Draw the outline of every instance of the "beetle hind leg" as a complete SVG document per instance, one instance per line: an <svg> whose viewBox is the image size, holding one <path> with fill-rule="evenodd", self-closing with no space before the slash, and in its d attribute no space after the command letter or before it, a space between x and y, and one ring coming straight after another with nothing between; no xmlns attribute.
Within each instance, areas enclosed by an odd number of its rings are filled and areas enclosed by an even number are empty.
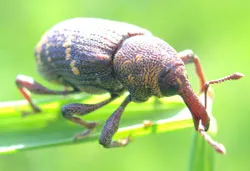
<svg viewBox="0 0 250 171"><path fill-rule="evenodd" d="M88 121L88 122L78 117L74 116L75 115L82 116L87 114L93 111L98 109L103 106L109 103L118 97L118 95L116 95L112 94L110 98L106 100L96 104L83 104L75 103L66 105L62 107L62 113L65 118L73 122L86 128L86 130L80 133L75 135L74 140L75 141L79 139L81 139L85 137L91 133L93 129L97 126L97 122Z"/></svg>
<svg viewBox="0 0 250 171"><path fill-rule="evenodd" d="M48 95L64 95L76 93L79 90L73 89L74 90L69 90L61 91L51 90L45 87L37 82L31 77L23 75L18 75L16 78L16 84L19 90L23 96L29 103L32 109L32 112L23 112L24 115L31 114L33 114L41 112L40 108L33 102L30 96L30 93Z"/></svg>

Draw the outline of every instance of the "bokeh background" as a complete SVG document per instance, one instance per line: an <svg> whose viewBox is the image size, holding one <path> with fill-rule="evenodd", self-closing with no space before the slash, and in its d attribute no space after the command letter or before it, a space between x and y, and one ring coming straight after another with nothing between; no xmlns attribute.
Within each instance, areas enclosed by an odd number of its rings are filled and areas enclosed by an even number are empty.
<svg viewBox="0 0 250 171"><path fill-rule="evenodd" d="M199 55L207 79L215 79L236 71L243 72L246 76L243 80L213 86L216 95L213 113L216 117L219 124L217 139L227 147L227 155L223 156L216 154L215 165L215 170L219 171L226 170L250 170L250 135L249 131L250 113L250 91L249 87L250 63L250 0L223 0L219 1L215 0L205 1L191 0L187 1L183 0L72 0L39 0L35 1L29 0L0 0L0 101L16 100L22 98L14 84L15 76L19 73L30 75L40 82L44 82L36 72L33 54L34 47L44 32L54 24L65 19L75 17L96 17L129 22L151 30L154 34L165 40L179 51L190 48ZM126 148L106 150L97 143L81 144L69 146L64 146L34 150L0 156L0 171L43 171L58 170L62 171L75 170L136 170L140 171L165 170L187 170L193 128L184 130L139 138ZM194 86L198 85L192 64L188 69L190 78Z"/></svg>

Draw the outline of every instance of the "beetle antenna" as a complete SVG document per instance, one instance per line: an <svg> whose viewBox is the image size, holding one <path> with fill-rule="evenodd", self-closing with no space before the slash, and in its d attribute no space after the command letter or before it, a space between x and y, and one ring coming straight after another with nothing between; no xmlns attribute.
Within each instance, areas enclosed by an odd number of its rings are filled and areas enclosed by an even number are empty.
<svg viewBox="0 0 250 171"><path fill-rule="evenodd" d="M237 80L243 77L244 75L241 73L238 72L234 73L230 75L224 77L216 80L212 80L205 83L204 91L205 95L204 98L205 96L205 110L207 107L207 93L209 86L209 85L214 84L216 84L224 82L230 80Z"/></svg>

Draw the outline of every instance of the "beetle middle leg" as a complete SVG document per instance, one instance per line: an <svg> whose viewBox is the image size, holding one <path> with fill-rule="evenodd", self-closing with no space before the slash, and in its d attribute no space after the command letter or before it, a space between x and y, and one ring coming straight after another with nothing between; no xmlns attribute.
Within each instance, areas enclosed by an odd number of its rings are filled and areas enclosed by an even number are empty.
<svg viewBox="0 0 250 171"><path fill-rule="evenodd" d="M126 106L131 102L131 98L130 95L126 97L126 98L115 112L109 117L104 126L102 132L101 137L100 135L99 143L105 147L105 148L120 147L125 146L128 144L129 140L129 138L122 139L117 141L112 141L112 138L115 133L118 129L121 116Z"/></svg>
<svg viewBox="0 0 250 171"><path fill-rule="evenodd" d="M199 60L198 56L194 54L192 50L186 50L179 52L178 55L182 60L185 64L191 63L191 62L195 64L196 72L199 78L200 82L200 92L204 92L205 88L205 80L201 65Z"/></svg>
<svg viewBox="0 0 250 171"><path fill-rule="evenodd" d="M81 139L85 137L89 134L90 134L93 129L97 126L97 122L88 122L83 120L78 117L73 116L76 115L85 115L105 105L109 103L118 97L118 95L112 94L110 95L112 96L108 99L99 103L95 104L83 104L75 103L66 105L62 107L62 113L65 118L77 124L81 125L86 128L88 129L84 131L76 135L75 134L74 141L76 141L77 139Z"/></svg>

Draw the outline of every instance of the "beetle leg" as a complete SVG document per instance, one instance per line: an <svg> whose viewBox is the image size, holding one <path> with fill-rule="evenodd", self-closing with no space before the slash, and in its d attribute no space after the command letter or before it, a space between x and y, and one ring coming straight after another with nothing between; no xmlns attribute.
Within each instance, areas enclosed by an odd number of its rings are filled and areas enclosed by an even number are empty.
<svg viewBox="0 0 250 171"><path fill-rule="evenodd" d="M98 142L106 148L118 147L125 146L128 144L129 140L129 138L122 139L117 141L112 141L112 138L115 133L117 130L119 126L119 121L120 123L121 116L125 108L131 100L131 99L130 95L126 97L126 98L115 112L110 116L106 122L102 131L102 133Z"/></svg>
<svg viewBox="0 0 250 171"><path fill-rule="evenodd" d="M76 92L79 90L71 90L59 91L51 90L45 87L38 83L31 77L26 76L22 75L18 75L16 78L16 84L18 88L23 96L29 103L32 108L33 112L33 113L37 113L41 111L34 103L31 98L30 95L30 93L39 94L47 94L62 95L71 94ZM23 113L26 114L30 114L31 112L30 113L26 112Z"/></svg>
<svg viewBox="0 0 250 171"><path fill-rule="evenodd" d="M78 134L74 137L74 141L78 140L76 139L81 139L85 137L89 134L90 134L93 129L97 126L97 123L95 122L88 122L83 120L78 117L72 116L75 115L85 115L105 105L109 103L118 97L118 95L114 95L112 94L110 98L106 100L96 104L78 104L80 103L69 104L62 107L62 113L65 118L77 124L81 125L86 128L88 129Z"/></svg>
<svg viewBox="0 0 250 171"><path fill-rule="evenodd" d="M195 64L196 72L199 78L200 82L200 92L204 92L205 88L205 80L201 65L199 60L198 56L194 54L192 50L186 50L179 52L178 55L182 60L185 64L191 63L191 62Z"/></svg>
<svg viewBox="0 0 250 171"><path fill-rule="evenodd" d="M200 134L205 140L206 141L218 152L222 154L225 154L226 152L226 150L223 144L221 144L213 140L206 132L201 120L199 122L198 128L197 130Z"/></svg>

